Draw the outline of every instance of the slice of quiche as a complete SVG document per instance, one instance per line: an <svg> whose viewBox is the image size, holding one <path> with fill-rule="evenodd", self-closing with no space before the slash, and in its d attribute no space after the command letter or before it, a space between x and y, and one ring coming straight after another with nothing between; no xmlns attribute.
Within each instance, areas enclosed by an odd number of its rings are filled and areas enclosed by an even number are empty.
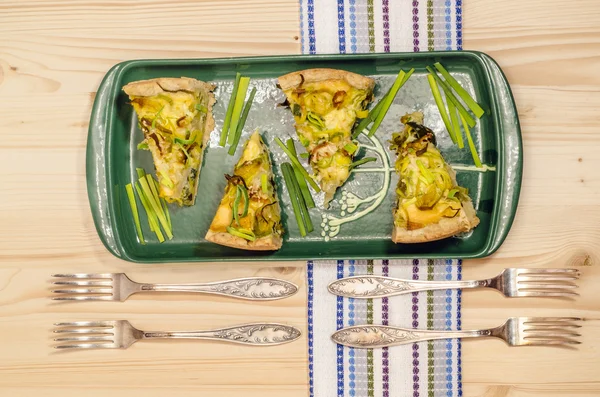
<svg viewBox="0 0 600 397"><path fill-rule="evenodd" d="M446 162L437 148L434 132L423 125L423 113L415 112L402 117L401 121L405 126L403 132L392 134L391 149L396 151L397 157L395 168L399 178L396 190L397 199L394 211L394 225L392 240L396 243L416 243L438 240L471 230L480 223L467 190L457 184L454 170Z"/></svg>
<svg viewBox="0 0 600 397"><path fill-rule="evenodd" d="M291 73L278 78L278 84L284 92L295 119L295 127L299 139L310 155L309 162L314 172L318 183L325 194L325 208L329 204L338 188L348 179L356 145L351 141L352 129L358 116L365 117L367 113L366 108L373 96L374 80L357 74L341 70L329 69L310 69Z"/></svg>
<svg viewBox="0 0 600 397"><path fill-rule="evenodd" d="M213 93L214 85L190 78L183 77L179 78L159 78L132 82L123 87L138 117L139 125L144 135L144 139L137 147L149 150L152 155L159 184L159 195L169 202L189 206L194 204L203 156L210 134L214 127L214 120L212 114L212 107L215 102Z"/></svg>
<svg viewBox="0 0 600 397"><path fill-rule="evenodd" d="M274 183L274 177L268 150L257 130L245 144L242 155L234 169L233 175L225 175L227 182L224 195L217 210L216 214L205 237L208 241L231 247L249 250L276 250L281 248L283 230L281 222L281 212Z"/></svg>

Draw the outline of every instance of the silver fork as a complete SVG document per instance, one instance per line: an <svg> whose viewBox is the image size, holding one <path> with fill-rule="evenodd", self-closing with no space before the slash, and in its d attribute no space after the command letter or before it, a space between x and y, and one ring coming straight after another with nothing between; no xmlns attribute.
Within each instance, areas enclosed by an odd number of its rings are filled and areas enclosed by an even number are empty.
<svg viewBox="0 0 600 397"><path fill-rule="evenodd" d="M379 348L431 340L453 338L486 338L493 337L502 339L510 346L562 346L582 343L575 339L581 335L573 330L582 327L575 322L583 319L572 317L512 317L498 327L486 329L469 331L441 331L412 329L378 325L367 325L353 326L341 329L332 334L332 340L339 344L357 348Z"/></svg>
<svg viewBox="0 0 600 397"><path fill-rule="evenodd" d="M150 332L140 330L134 327L126 320L114 320L112 321L88 321L55 323L55 333L66 335L53 340L60 343L54 347L60 349L125 349L140 340L173 338L190 339L201 339L259 346L271 346L291 342L299 338L301 333L296 327L273 323L264 323L248 324L213 330L176 332Z"/></svg>
<svg viewBox="0 0 600 397"><path fill-rule="evenodd" d="M255 277L243 278L217 282L194 284L151 284L134 282L123 273L107 273L103 274L56 274L52 276L59 280L52 283L62 287L52 291L58 295L51 299L58 300L97 301L124 301L134 294L142 292L187 292L223 295L248 300L273 300L285 298L293 295L299 290L296 285L287 281L273 278Z"/></svg>
<svg viewBox="0 0 600 397"><path fill-rule="evenodd" d="M490 288L495 289L507 297L573 297L579 294L572 289L578 288L574 281L581 275L577 269L532 269L510 268L505 270L497 276L489 279L466 281L437 281L409 280L370 275L353 276L336 280L328 285L328 290L333 294L341 296L357 298L378 298L428 290L479 288Z"/></svg>

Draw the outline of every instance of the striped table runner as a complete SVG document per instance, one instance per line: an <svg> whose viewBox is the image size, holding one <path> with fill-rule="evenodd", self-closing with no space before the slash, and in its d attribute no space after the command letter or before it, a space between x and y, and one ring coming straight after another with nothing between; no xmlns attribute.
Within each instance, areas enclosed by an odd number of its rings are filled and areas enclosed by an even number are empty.
<svg viewBox="0 0 600 397"><path fill-rule="evenodd" d="M462 0L300 0L300 13L302 52L306 54L341 53L395 52L408 52L462 49Z"/></svg>
<svg viewBox="0 0 600 397"><path fill-rule="evenodd" d="M448 280L461 278L461 262L456 260L362 261L308 262L309 379L311 397L418 397L462 396L461 371L461 346L458 340L428 342L375 350L354 349L337 345L329 338L334 331L345 326L373 323L431 329L460 329L461 291L445 291L427 292L376 300L347 299L330 295L326 285L337 278L362 274L377 274L409 279ZM462 0L299 0L302 50L304 54L390 52L408 52L462 49Z"/></svg>
<svg viewBox="0 0 600 397"><path fill-rule="evenodd" d="M460 291L454 290L416 293L380 299L357 299L337 297L328 292L327 285L337 278L365 274L376 274L399 278L419 280L442 280L461 279L460 261L445 260L365 261L309 261L307 270L308 300L308 339L310 396L323 397L349 397L461 396L461 346L459 340L446 340L425 342L380 349L356 349L334 344L330 334L343 327L362 324L378 324L427 329L450 330L460 329L461 323L460 312L461 298Z"/></svg>

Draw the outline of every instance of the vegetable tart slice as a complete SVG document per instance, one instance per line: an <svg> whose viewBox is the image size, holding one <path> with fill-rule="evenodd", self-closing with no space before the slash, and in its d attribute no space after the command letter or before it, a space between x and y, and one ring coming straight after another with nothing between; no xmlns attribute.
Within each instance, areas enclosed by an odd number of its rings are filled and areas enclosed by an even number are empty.
<svg viewBox="0 0 600 397"><path fill-rule="evenodd" d="M392 240L396 243L416 243L438 240L471 230L480 223L467 190L457 184L454 170L446 162L437 148L434 132L423 125L423 114L418 112L403 116L400 121L406 126L402 132L393 134L390 149L395 150L397 157L395 168L399 176L396 192L397 198L394 210L394 225Z"/></svg>
<svg viewBox="0 0 600 397"><path fill-rule="evenodd" d="M242 155L234 169L233 175L225 175L227 182L224 195L217 210L214 218L205 237L208 241L235 248L250 250L276 250L281 248L283 229L281 222L281 212L274 183L274 177L268 150L257 130L245 144Z"/></svg>
<svg viewBox="0 0 600 397"><path fill-rule="evenodd" d="M287 74L278 78L278 84L285 94L296 123L295 128L300 141L310 154L309 161L318 182L325 195L324 204L326 208L334 195L337 188L344 184L350 174L350 168L357 146L351 141L352 130L357 117L364 118L369 113L365 109L373 97L374 79L346 71L331 69L308 69Z"/></svg>
<svg viewBox="0 0 600 397"><path fill-rule="evenodd" d="M138 117L139 125L144 135L144 140L138 145L139 149L149 150L152 155L159 184L159 195L169 202L189 206L194 205L203 156L210 134L214 127L214 120L212 114L212 107L215 102L213 91L216 86L191 78L183 77L179 78L161 78L131 82L122 88L127 95Z"/></svg>

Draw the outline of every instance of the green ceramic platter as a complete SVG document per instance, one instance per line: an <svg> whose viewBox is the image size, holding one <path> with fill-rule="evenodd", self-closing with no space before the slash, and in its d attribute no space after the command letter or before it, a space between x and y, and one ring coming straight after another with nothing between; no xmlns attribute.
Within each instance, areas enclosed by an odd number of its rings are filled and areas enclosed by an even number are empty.
<svg viewBox="0 0 600 397"><path fill-rule="evenodd" d="M116 256L125 260L142 263L200 261L275 260L413 258L476 258L490 255L502 244L511 226L517 207L522 175L522 143L516 107L506 78L494 60L481 52L449 52L260 57L215 59L138 60L120 63L109 71L100 85L92 111L87 146L87 187L92 213L99 236L108 250ZM416 69L415 73L400 91L373 140L361 135L362 148L357 157L374 156L378 161L362 165L338 191L329 209L322 209L322 197L316 196L317 208L311 210L315 231L304 238L300 236L279 166L287 158L274 141L274 137L294 138L299 152L303 151L296 138L293 119L289 109L277 106L285 98L275 84L276 77L289 72L316 67L343 69L373 77L377 80L375 91L376 101L388 90L399 70ZM150 152L135 149L142 138L134 112L121 88L131 81L160 77L190 77L216 83L214 114L216 125L205 153L196 204L186 208L170 205L174 238L160 244L149 230L144 211L140 211L146 245L138 241L124 186L136 177L136 166L154 172ZM468 188L481 222L475 230L467 234L430 243L416 244L395 244L390 241L396 176L393 170L394 157L387 147L392 132L401 130L400 115L420 109L425 115L425 124L436 132L438 146L449 163L456 169L458 182ZM258 127L272 154L286 232L282 249L275 252L252 252L224 247L207 242L204 237L221 198L226 181L223 174L231 172L240 154L244 141ZM460 150L451 143L428 86L425 67L440 61L481 104L486 112L471 132L487 172L475 171L469 149ZM217 144L236 72L251 77L251 85L258 88L236 155L228 156L226 150Z"/></svg>

